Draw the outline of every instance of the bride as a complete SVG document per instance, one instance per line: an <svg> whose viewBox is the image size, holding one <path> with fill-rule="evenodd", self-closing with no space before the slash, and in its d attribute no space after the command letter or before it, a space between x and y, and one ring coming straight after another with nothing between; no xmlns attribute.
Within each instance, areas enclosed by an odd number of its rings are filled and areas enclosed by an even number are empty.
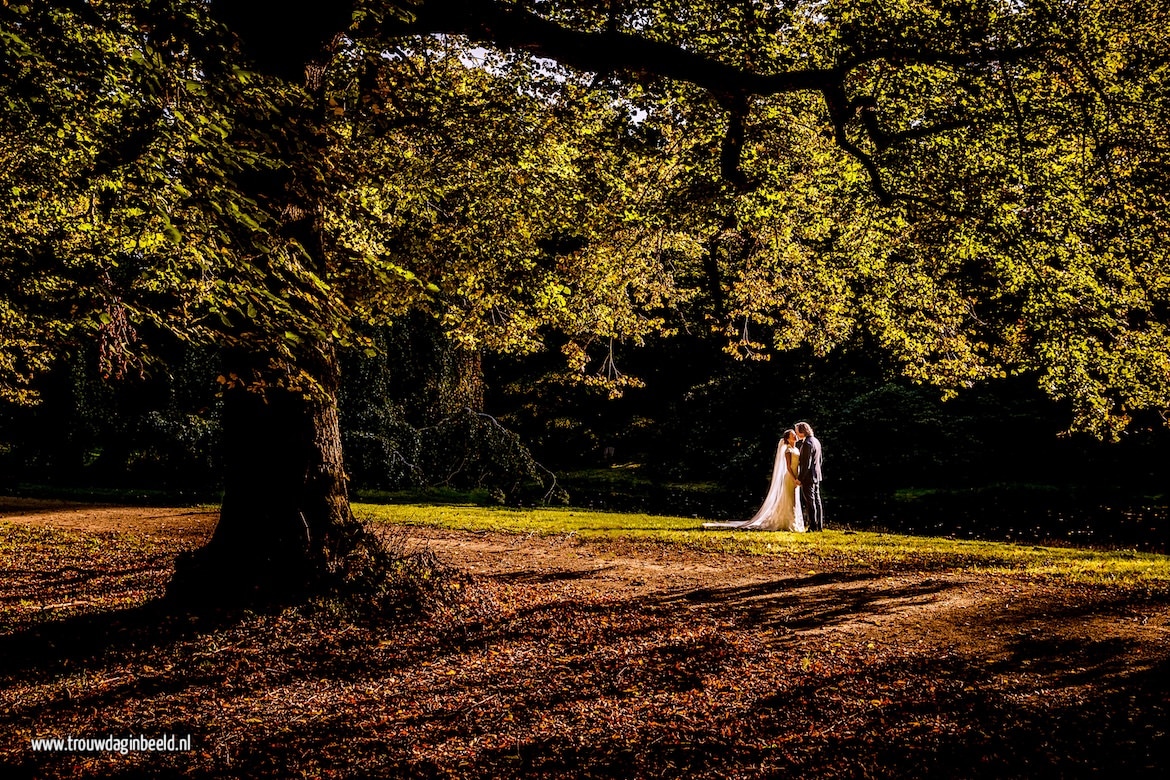
<svg viewBox="0 0 1170 780"><path fill-rule="evenodd" d="M794 430L788 429L783 434L777 449L769 491L761 507L753 517L746 521L704 523L703 528L716 529L805 531L799 499L796 476L799 460L799 452L795 446L797 438Z"/></svg>

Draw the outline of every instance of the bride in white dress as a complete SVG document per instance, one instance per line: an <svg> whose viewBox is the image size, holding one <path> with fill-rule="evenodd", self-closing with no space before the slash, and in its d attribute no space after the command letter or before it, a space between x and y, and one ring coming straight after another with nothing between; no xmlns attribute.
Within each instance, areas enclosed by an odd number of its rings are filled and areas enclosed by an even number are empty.
<svg viewBox="0 0 1170 780"><path fill-rule="evenodd" d="M746 521L704 523L703 528L722 529L785 531L805 532L805 528L800 505L796 477L799 460L799 452L795 445L797 438L795 432L790 429L784 432L778 446L771 479L770 489L761 507L753 517Z"/></svg>

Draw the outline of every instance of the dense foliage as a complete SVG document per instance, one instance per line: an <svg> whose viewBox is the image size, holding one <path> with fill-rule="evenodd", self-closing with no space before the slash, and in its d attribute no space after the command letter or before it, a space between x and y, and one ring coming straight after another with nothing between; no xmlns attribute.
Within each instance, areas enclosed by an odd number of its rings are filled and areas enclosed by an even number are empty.
<svg viewBox="0 0 1170 780"><path fill-rule="evenodd" d="M320 566L335 554L333 530L350 521L338 410L342 350L386 358L372 335L422 317L437 323L448 354L475 366L490 353L559 352L557 372L615 395L643 383L628 347L671 336L720 337L728 354L750 360L787 352L823 360L861 349L887 355L906 379L955 391L1019 374L1072 410L1071 424L1107 440L1158 421L1170 406L1170 261L1167 255L1166 8L1160 0L1015 3L1008 0L763 2L367 0L350 4L157 0L32 0L0 5L0 392L13 404L35 401L33 379L66 353L95 355L99 372L113 378L166 371L175 341L221 355L228 482L224 518L223 549L263 548L269 538ZM465 431L496 431L473 402Z"/></svg>
<svg viewBox="0 0 1170 780"><path fill-rule="evenodd" d="M473 348L533 350L550 326L571 336L562 345L574 370L618 386L629 380L613 362L609 341L672 328L663 307L682 309L733 336L730 349L751 357L808 343L821 355L868 332L916 379L954 387L1019 370L1035 371L1048 394L1076 404L1079 424L1107 434L1138 412L1169 406L1164 205L1166 175L1163 10L1157 3L1113 4L845 3L776 5L486 3L479 11L453 2L361 6L349 37L333 39L315 82L304 84L246 71L246 59L199 2L4 5L4 187L4 393L27 399L27 381L62 340L97 339L108 374L135 368L151 330L164 328L204 342L244 345L295 365L303 342L347 336L356 321L385 322L412 308L433 312L457 342ZM493 13L514 26L496 28L499 42L557 56L571 67L475 46ZM288 226L300 209L320 209L319 246ZM553 27L572 35L626 47L582 52L554 39ZM416 37L415 32L461 26L470 37Z"/></svg>

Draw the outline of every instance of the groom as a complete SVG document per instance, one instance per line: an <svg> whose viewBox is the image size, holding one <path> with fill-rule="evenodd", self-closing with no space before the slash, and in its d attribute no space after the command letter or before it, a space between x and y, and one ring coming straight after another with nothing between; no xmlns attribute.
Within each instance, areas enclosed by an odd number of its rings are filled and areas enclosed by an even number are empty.
<svg viewBox="0 0 1170 780"><path fill-rule="evenodd" d="M820 494L821 468L821 444L815 436L812 427L806 422L799 422L794 426L799 442L799 459L797 477L806 526L809 531L824 531L824 517Z"/></svg>

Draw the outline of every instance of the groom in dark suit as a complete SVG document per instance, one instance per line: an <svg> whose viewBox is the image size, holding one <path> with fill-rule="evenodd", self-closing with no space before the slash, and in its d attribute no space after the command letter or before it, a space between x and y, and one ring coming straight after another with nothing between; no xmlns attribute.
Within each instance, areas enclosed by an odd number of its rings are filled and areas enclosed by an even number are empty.
<svg viewBox="0 0 1170 780"><path fill-rule="evenodd" d="M815 436L812 427L806 422L799 422L794 426L799 442L799 460L797 474L797 480L800 490L802 507L807 531L824 531L824 517L820 494L821 470L821 444Z"/></svg>

